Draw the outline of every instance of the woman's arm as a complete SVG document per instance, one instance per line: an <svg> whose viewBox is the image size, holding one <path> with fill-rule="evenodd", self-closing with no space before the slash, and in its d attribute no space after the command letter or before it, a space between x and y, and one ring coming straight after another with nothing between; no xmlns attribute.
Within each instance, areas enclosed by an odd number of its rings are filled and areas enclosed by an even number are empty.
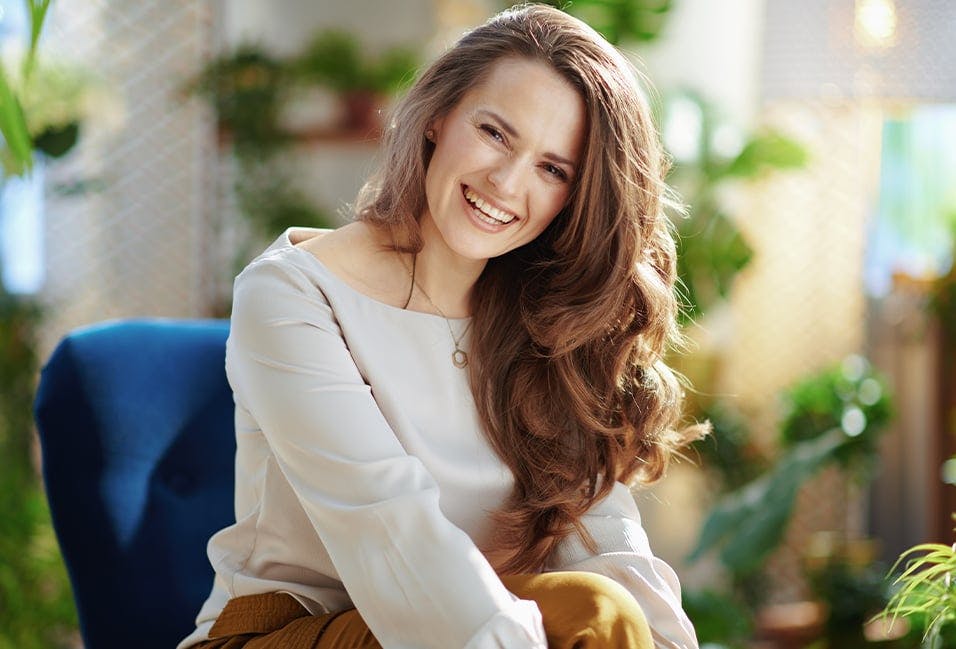
<svg viewBox="0 0 956 649"><path fill-rule="evenodd" d="M258 422L284 475L325 546L349 595L383 648L499 648L547 647L537 605L514 598L470 538L441 514L438 485L419 460L407 454L389 426L352 359L331 308L321 291L295 268L267 258L250 265L236 280L231 330L227 348L227 373L236 396Z"/></svg>
<svg viewBox="0 0 956 649"><path fill-rule="evenodd" d="M548 565L548 570L578 570L597 573L612 578L630 591L646 615L656 646L663 649L697 649L698 645L695 632L681 605L679 580L670 566L653 555L640 521L640 515L629 489L621 483L616 483L611 492L605 499L595 504L581 520L597 544L598 553L590 553L575 533L560 543Z"/></svg>

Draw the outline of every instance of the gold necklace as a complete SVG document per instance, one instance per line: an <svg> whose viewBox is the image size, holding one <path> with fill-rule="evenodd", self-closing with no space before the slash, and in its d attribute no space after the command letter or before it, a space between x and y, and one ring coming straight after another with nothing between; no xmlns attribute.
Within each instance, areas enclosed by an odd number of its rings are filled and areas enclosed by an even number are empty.
<svg viewBox="0 0 956 649"><path fill-rule="evenodd" d="M413 257L413 261L410 274L411 278L411 283L408 296L402 309L407 309L412 297L415 287L419 290L429 303L445 321L450 333L451 337L454 342L454 350L452 354L452 361L456 368L462 369L466 367L468 363L468 355L461 347L461 343L471 326L472 322L471 320L460 335L456 337L449 318L445 314L434 302L427 293L417 282L415 278L417 258L417 253ZM403 265L405 265L404 259L402 259Z"/></svg>

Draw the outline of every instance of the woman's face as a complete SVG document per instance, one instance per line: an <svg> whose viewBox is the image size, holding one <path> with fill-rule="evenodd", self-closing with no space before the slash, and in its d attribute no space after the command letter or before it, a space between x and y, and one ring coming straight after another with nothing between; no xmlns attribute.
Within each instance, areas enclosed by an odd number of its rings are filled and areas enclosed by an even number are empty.
<svg viewBox="0 0 956 649"><path fill-rule="evenodd" d="M586 112L583 100L573 86L545 64L528 59L506 58L495 64L484 81L469 91L448 115L432 124L435 146L426 174L427 212L421 217L426 246L442 245L465 260L482 261L498 256L536 239L566 204L576 179L586 126Z"/></svg>

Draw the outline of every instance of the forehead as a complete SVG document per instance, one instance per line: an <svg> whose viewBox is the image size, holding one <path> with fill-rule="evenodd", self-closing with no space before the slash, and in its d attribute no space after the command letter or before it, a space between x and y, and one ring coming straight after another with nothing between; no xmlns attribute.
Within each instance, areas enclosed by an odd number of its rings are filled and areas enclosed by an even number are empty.
<svg viewBox="0 0 956 649"><path fill-rule="evenodd" d="M541 141L561 154L575 157L579 154L585 130L586 112L584 101L576 88L550 66L540 61L518 58L505 58L495 63L482 81L465 94L455 110L469 114L483 111L490 111L504 118L518 133L520 140L532 142Z"/></svg>

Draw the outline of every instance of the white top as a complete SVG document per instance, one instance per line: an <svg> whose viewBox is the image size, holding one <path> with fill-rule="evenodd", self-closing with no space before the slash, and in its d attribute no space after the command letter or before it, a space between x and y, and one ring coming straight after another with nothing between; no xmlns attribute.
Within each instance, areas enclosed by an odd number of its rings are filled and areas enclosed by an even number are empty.
<svg viewBox="0 0 956 649"><path fill-rule="evenodd" d="M197 617L197 629L179 645L181 649L208 637L209 629L229 598L273 591L290 593L314 615L356 606L384 649L547 649L538 605L509 594L479 548L487 548L493 526L490 515L509 494L514 478L485 441L465 372L452 364L453 342L443 317L390 307L345 284L308 251L292 246L289 229L236 278L230 332L226 347L226 373L234 393L237 446L235 486L236 523L212 536L207 551L216 576L212 591ZM681 608L678 580L669 566L653 556L628 487L619 484L582 519L600 548L593 557L574 535L561 544L548 570L584 570L607 575L626 587L644 609L658 647L696 649L695 631ZM469 321L450 320L458 336Z"/></svg>

